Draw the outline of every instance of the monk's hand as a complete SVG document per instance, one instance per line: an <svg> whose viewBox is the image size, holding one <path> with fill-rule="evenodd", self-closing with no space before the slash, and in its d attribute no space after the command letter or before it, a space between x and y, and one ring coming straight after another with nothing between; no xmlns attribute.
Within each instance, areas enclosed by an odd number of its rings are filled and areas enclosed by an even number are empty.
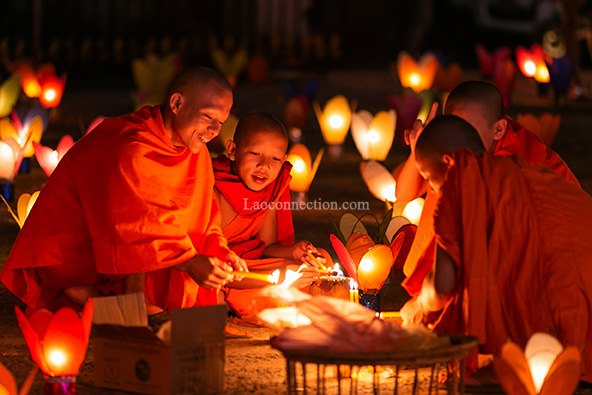
<svg viewBox="0 0 592 395"><path fill-rule="evenodd" d="M249 271L246 263L244 259L243 259L234 252L232 251L231 251L227 254L226 259L227 263L234 269L232 270L241 271Z"/></svg>
<svg viewBox="0 0 592 395"><path fill-rule="evenodd" d="M197 255L189 260L175 266L179 270L187 272L193 280L206 289L219 289L227 283L232 281L235 277L227 273L228 270L231 270L231 266L217 258L203 255Z"/></svg>
<svg viewBox="0 0 592 395"><path fill-rule="evenodd" d="M404 132L405 143L410 146L411 152L414 154L415 150L416 143L423 130L428 123L436 116L438 107L438 102L433 102L432 106L426 122L424 123L419 119L416 120L414 124L412 129L406 129Z"/></svg>
<svg viewBox="0 0 592 395"><path fill-rule="evenodd" d="M293 246L292 253L294 260L299 261L312 267L316 269L323 269L326 262L326 260L322 253L309 241L304 240L300 241Z"/></svg>
<svg viewBox="0 0 592 395"><path fill-rule="evenodd" d="M308 264L304 263L298 267L298 266L294 265L287 265L286 270L291 269L289 270L295 271L301 274L299 278L292 283L292 287L301 288L308 286L315 280L319 277L319 273L316 268Z"/></svg>
<svg viewBox="0 0 592 395"><path fill-rule="evenodd" d="M423 309L421 305L418 301L416 296L405 303L405 305L400 309L401 317L403 320L403 326L410 325L422 325L426 314Z"/></svg>

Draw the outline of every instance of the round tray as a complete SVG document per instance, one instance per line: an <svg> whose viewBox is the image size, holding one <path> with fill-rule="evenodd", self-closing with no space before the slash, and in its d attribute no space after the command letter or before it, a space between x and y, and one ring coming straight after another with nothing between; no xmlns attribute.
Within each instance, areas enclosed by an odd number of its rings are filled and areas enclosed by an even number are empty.
<svg viewBox="0 0 592 395"><path fill-rule="evenodd" d="M398 351L380 352L339 352L320 350L305 350L283 349L277 345L274 338L271 339L271 346L279 350L284 356L288 360L296 361L304 363L324 364L365 365L392 365L412 367L416 367L432 365L438 363L443 363L466 358L473 348L478 346L479 342L477 337L462 335L444 335L450 339L450 345L441 346L430 349Z"/></svg>

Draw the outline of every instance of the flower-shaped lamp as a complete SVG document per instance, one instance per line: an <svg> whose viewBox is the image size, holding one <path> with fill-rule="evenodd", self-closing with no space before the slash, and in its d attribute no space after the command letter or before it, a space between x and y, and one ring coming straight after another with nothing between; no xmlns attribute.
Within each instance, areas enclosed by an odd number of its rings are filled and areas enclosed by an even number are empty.
<svg viewBox="0 0 592 395"><path fill-rule="evenodd" d="M376 161L371 160L360 164L360 172L365 183L372 195L378 199L385 202L396 202L396 197L395 193L396 189L396 182L391 173L383 165Z"/></svg>
<svg viewBox="0 0 592 395"><path fill-rule="evenodd" d="M168 86L181 69L182 65L179 55L172 53L164 57L160 57L154 54L149 54L142 58L134 59L132 63L132 70L133 78L138 92L131 93L135 108L137 109L147 104L160 104L164 100L167 93Z"/></svg>
<svg viewBox="0 0 592 395"><path fill-rule="evenodd" d="M352 110L348 101L343 95L337 95L327 102L322 111L318 102L314 102L313 105L321 130L325 143L332 147L341 147L344 142L351 123L351 116ZM331 150L334 157L339 157L340 148Z"/></svg>
<svg viewBox="0 0 592 395"><path fill-rule="evenodd" d="M533 78L540 83L549 83L549 73L545 61L545 54L543 48L540 44L534 43L536 44L531 45L530 50L522 46L517 46L515 51L517 64L520 70L524 76Z"/></svg>
<svg viewBox="0 0 592 395"><path fill-rule="evenodd" d="M393 110L387 111L380 111L373 117L369 111L362 110L352 114L351 124L352 136L356 146L363 160L373 160L382 161L386 159L391 148L394 139L396 122L396 112Z"/></svg>
<svg viewBox="0 0 592 395"><path fill-rule="evenodd" d="M42 116L36 116L31 119L26 119L25 122L21 123L17 116L13 116L12 121L8 118L4 118L0 119L0 139L4 140L8 138L14 139L24 151L23 154L25 158L29 158L33 156L35 151L33 144L35 142L39 143L43 134L44 126Z"/></svg>
<svg viewBox="0 0 592 395"><path fill-rule="evenodd" d="M500 354L494 358L494 369L501 385L505 392L512 395L540 395L563 394L568 395L573 393L578 385L581 373L581 355L579 349L574 346L569 346L564 349L560 342L548 333L537 332L530 337L523 352L518 345L510 341L506 342L502 347Z"/></svg>
<svg viewBox="0 0 592 395"><path fill-rule="evenodd" d="M72 309L65 307L54 313L44 310L37 310L28 319L19 308L15 306L15 311L18 323L33 359L45 375L46 379L46 394L49 388L60 387L63 392L65 387L71 388L67 393L75 393L75 378L84 359L92 325L93 311L93 303L92 298L86 305L81 315Z"/></svg>
<svg viewBox="0 0 592 395"><path fill-rule="evenodd" d="M431 88L433 84L436 73L438 69L439 63L435 55L430 52L423 54L417 62L407 51L401 51L398 56L396 64L397 74L402 87L411 89L417 93Z"/></svg>
<svg viewBox="0 0 592 395"><path fill-rule="evenodd" d="M298 193L297 200L305 200L305 196L313 180L321 160L324 150L322 149L319 151L315 159L314 163L311 163L311 157L310 152L304 144L294 144L288 152L287 159L292 165L291 173L292 178L289 185L290 190Z"/></svg>
<svg viewBox="0 0 592 395"><path fill-rule="evenodd" d="M408 219L413 225L418 225L421 214L423 209L424 201L423 197L419 197L406 204L402 212L402 216Z"/></svg>
<svg viewBox="0 0 592 395"><path fill-rule="evenodd" d="M44 146L39 143L35 142L33 144L35 151L35 156L40 166L48 177L52 174L59 162L70 148L74 145L74 139L69 135L65 135L60 140L55 151L51 147Z"/></svg>
<svg viewBox="0 0 592 395"><path fill-rule="evenodd" d="M516 120L527 129L534 133L549 147L552 145L560 125L561 119L561 114L556 114L554 115L548 112L544 112L538 117L531 113L519 113Z"/></svg>
<svg viewBox="0 0 592 395"><path fill-rule="evenodd" d="M14 106L17 103L20 91L20 79L18 74L16 74L11 76L0 84L0 118L6 117L11 113Z"/></svg>

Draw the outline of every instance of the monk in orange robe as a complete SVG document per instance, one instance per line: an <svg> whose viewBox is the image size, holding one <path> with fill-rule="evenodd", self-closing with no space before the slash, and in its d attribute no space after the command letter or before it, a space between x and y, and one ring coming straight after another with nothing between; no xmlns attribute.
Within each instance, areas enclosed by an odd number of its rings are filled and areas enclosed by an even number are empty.
<svg viewBox="0 0 592 395"><path fill-rule="evenodd" d="M132 114L107 119L76 143L63 158L41 192L22 229L0 274L1 281L31 309L47 308L53 310L63 306L79 308L85 304L89 297L130 292L145 292L149 316L174 308L217 303L216 290L235 278L226 272L233 269L246 270L245 262L229 251L219 225L220 211L212 192L214 183L211 159L205 143L217 136L232 107L232 91L225 77L213 69L200 67L185 70L172 82L165 104L152 107L146 106Z"/></svg>
<svg viewBox="0 0 592 395"><path fill-rule="evenodd" d="M592 382L592 248L592 230L592 198L583 190L543 165L528 163L521 155L493 156L486 152L477 133L469 123L453 115L444 115L436 118L426 126L417 142L415 154L418 169L440 196L434 220L437 244L434 268L425 279L419 295L406 303L401 312L405 322L433 322L435 331L478 336L480 342L479 353L496 354L509 338L523 348L533 332L547 332L556 337L564 346L575 345L582 351L582 380ZM471 359L468 366L475 370L475 360Z"/></svg>
<svg viewBox="0 0 592 395"><path fill-rule="evenodd" d="M580 184L565 162L553 151L549 148L534 134L509 117L503 115L503 104L501 95L494 85L480 81L468 81L460 84L452 90L446 102L444 113L458 116L469 122L479 133L487 152L501 156L519 154L531 163L543 164L579 187ZM403 268L406 279L401 283L412 297L419 292L424 278L431 269L434 260L435 242L433 223L433 218L437 200L436 195L427 187L427 183L418 173L415 163L415 143L420 135L423 126L419 120L406 138L410 146L411 153L398 178L396 188L397 200L410 201L426 192L426 197L415 237ZM428 121L434 117L437 110L437 102L432 108Z"/></svg>
<svg viewBox="0 0 592 395"><path fill-rule="evenodd" d="M285 161L288 144L288 135L283 125L274 117L268 113L255 112L242 117L237 125L233 140L228 141L227 148L228 156L220 155L213 160L215 180L215 191L220 204L222 215L222 229L231 250L244 258L250 272L272 273L278 268L284 276L286 269L299 270L303 275L294 286L305 287L317 276L316 263L307 255L308 251L322 263L326 263L327 258L308 241L294 242L295 235L292 221L290 192L289 188L291 164ZM238 283L231 283L225 288L226 302L231 309L240 316L251 315L250 307L252 298L259 292L261 287L269 284L259 280L245 279Z"/></svg>

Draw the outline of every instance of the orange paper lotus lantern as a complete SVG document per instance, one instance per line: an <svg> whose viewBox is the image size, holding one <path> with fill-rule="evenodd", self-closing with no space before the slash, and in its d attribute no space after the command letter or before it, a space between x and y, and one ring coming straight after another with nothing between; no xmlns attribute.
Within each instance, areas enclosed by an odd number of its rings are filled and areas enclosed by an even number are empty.
<svg viewBox="0 0 592 395"><path fill-rule="evenodd" d="M44 146L39 143L34 142L33 144L35 151L35 156L40 166L48 177L52 174L59 162L70 148L74 145L74 139L69 135L65 135L60 140L55 151L51 147Z"/></svg>
<svg viewBox="0 0 592 395"><path fill-rule="evenodd" d="M439 66L439 62L434 54L430 52L423 54L418 61L405 51L401 51L397 59L396 66L397 74L402 87L411 89L417 93L431 88L433 84L435 76Z"/></svg>
<svg viewBox="0 0 592 395"><path fill-rule="evenodd" d="M439 63L436 74L434 80L434 88L441 92L449 92L460 83L462 73L462 69L460 65L455 62L451 62L446 67Z"/></svg>
<svg viewBox="0 0 592 395"><path fill-rule="evenodd" d="M362 290L375 289L380 289L386 280L390 272L394 260L393 256L393 252L390 247L386 245L379 244L372 247L362 258L359 263L357 272L359 285Z"/></svg>
<svg viewBox="0 0 592 395"><path fill-rule="evenodd" d="M549 147L551 146L555 138L561 122L561 114L556 114L554 115L548 112L544 112L538 117L531 113L519 113L516 120L527 129L534 133Z"/></svg>
<svg viewBox="0 0 592 395"><path fill-rule="evenodd" d="M20 78L20 82L21 88L27 97L32 98L39 97L42 93L40 84L35 71L32 66L28 63L22 63L17 66L16 71Z"/></svg>
<svg viewBox="0 0 592 395"><path fill-rule="evenodd" d="M545 54L543 48L540 44L534 43L529 50L522 46L517 46L515 51L517 64L521 72L524 76L533 78L540 83L548 83L550 80L549 72L545 62Z"/></svg>
<svg viewBox="0 0 592 395"><path fill-rule="evenodd" d="M385 160L388 155L394 140L396 121L396 112L393 110L387 111L380 111L374 116L368 111L362 110L352 114L351 124L352 136L356 146L363 160L374 160L381 161Z"/></svg>
<svg viewBox="0 0 592 395"><path fill-rule="evenodd" d="M322 111L318 102L314 102L313 105L321 130L325 143L329 145L331 156L335 158L339 157L341 150L351 123L351 116L352 110L348 101L343 95L337 95L327 102Z"/></svg>
<svg viewBox="0 0 592 395"><path fill-rule="evenodd" d="M65 385L71 389L68 393L75 393L75 378L84 360L92 325L93 311L93 303L92 298L86 305L81 316L71 308L62 308L54 313L44 310L37 310L28 319L19 308L15 306L15 311L18 323L33 359L42 371L46 377L46 394L48 387L60 386L63 392Z"/></svg>
<svg viewBox="0 0 592 395"><path fill-rule="evenodd" d="M314 163L311 163L311 157L310 152L304 144L295 144L288 152L287 159L292 165L291 174L292 178L289 185L290 190L299 193L300 199L304 199L307 192L314 178L324 152L323 148L320 150L315 159Z"/></svg>
<svg viewBox="0 0 592 395"><path fill-rule="evenodd" d="M548 333L539 332L532 335L526 345L524 352L514 343L509 341L503 345L500 354L494 358L494 368L499 381L506 394L519 395L546 395L557 394L568 395L573 393L578 385L581 373L581 355L579 349L574 346L569 346L564 349L560 342Z"/></svg>
<svg viewBox="0 0 592 395"><path fill-rule="evenodd" d="M20 81L22 89L28 97L32 98L37 97L44 108L54 108L58 106L61 100L65 86L67 76L64 72L61 77L56 76L55 67L50 63L43 64L35 71L31 65L27 63L22 63L17 68L17 72L20 77Z"/></svg>

